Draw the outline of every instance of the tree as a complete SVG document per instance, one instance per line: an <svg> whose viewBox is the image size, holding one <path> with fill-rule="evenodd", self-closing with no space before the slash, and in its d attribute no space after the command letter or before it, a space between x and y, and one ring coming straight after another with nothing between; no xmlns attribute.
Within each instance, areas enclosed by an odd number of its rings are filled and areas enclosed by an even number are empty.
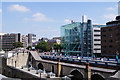
<svg viewBox="0 0 120 80"><path fill-rule="evenodd" d="M32 48L33 47L29 46L25 49L31 50Z"/></svg>
<svg viewBox="0 0 120 80"><path fill-rule="evenodd" d="M49 51L50 49L50 48L47 42L43 41L40 41L35 47L35 49L37 49L43 52L44 51Z"/></svg>
<svg viewBox="0 0 120 80"><path fill-rule="evenodd" d="M61 45L56 43L54 43L53 46L54 50L58 52L58 50L61 50Z"/></svg>
<svg viewBox="0 0 120 80"><path fill-rule="evenodd" d="M63 44L60 44L60 53L62 49L63 51L65 48L65 43L61 43Z"/></svg>
<svg viewBox="0 0 120 80"><path fill-rule="evenodd" d="M15 48L22 47L23 47L23 43L21 42L14 42L13 45Z"/></svg>

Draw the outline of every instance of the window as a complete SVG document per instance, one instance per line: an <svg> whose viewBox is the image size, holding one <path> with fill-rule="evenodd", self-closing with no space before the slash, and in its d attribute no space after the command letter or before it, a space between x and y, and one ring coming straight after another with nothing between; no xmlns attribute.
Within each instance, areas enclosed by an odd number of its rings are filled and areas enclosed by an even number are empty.
<svg viewBox="0 0 120 80"><path fill-rule="evenodd" d="M109 44L109 48L112 48L114 46L110 45Z"/></svg>
<svg viewBox="0 0 120 80"><path fill-rule="evenodd" d="M94 32L100 32L100 30L94 30Z"/></svg>
<svg viewBox="0 0 120 80"><path fill-rule="evenodd" d="M103 37L106 37L106 35L103 35Z"/></svg>
<svg viewBox="0 0 120 80"><path fill-rule="evenodd" d="M112 34L110 34L110 37L112 37Z"/></svg>
<svg viewBox="0 0 120 80"><path fill-rule="evenodd" d="M112 31L112 28L109 28L109 31Z"/></svg>
<svg viewBox="0 0 120 80"><path fill-rule="evenodd" d="M105 42L106 42L106 40L102 41Z"/></svg>
<svg viewBox="0 0 120 80"><path fill-rule="evenodd" d="M103 32L106 32L106 30L103 30Z"/></svg>
<svg viewBox="0 0 120 80"><path fill-rule="evenodd" d="M99 39L94 39L94 41L102 41Z"/></svg>
<svg viewBox="0 0 120 80"><path fill-rule="evenodd" d="M103 48L106 48L106 45L104 45Z"/></svg>
<svg viewBox="0 0 120 80"><path fill-rule="evenodd" d="M99 34L95 34L94 36L101 36Z"/></svg>
<svg viewBox="0 0 120 80"><path fill-rule="evenodd" d="M95 48L97 49L93 49L96 50L102 50L99 48Z"/></svg>
<svg viewBox="0 0 120 80"><path fill-rule="evenodd" d="M103 53L106 53L106 51L103 51Z"/></svg>
<svg viewBox="0 0 120 80"><path fill-rule="evenodd" d="M109 42L114 42L111 40L109 40Z"/></svg>
<svg viewBox="0 0 120 80"><path fill-rule="evenodd" d="M96 46L100 46L102 44L93 44Z"/></svg>
<svg viewBox="0 0 120 80"><path fill-rule="evenodd" d="M116 27L118 28L115 28L115 31L120 31L120 28Z"/></svg>

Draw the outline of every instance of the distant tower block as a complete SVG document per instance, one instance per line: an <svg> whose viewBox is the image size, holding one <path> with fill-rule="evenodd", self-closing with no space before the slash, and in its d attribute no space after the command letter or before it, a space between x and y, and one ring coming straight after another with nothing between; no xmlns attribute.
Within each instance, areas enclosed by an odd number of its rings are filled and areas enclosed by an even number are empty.
<svg viewBox="0 0 120 80"><path fill-rule="evenodd" d="M88 16L84 15L82 17L82 22L87 22L87 17Z"/></svg>
<svg viewBox="0 0 120 80"><path fill-rule="evenodd" d="M118 3L118 16L120 16L120 0Z"/></svg>

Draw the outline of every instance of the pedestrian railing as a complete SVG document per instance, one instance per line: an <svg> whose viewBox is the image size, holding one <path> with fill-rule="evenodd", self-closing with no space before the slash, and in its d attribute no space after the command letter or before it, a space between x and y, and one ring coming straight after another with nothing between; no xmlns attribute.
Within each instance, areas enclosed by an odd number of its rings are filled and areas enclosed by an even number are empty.
<svg viewBox="0 0 120 80"><path fill-rule="evenodd" d="M99 65L102 66L109 67L107 66L116 67L120 66L120 62L119 64L115 59L108 59L101 61L101 58L94 59L90 58L89 59L85 58L80 59L68 57L64 57L66 56L60 58L60 56L53 56L49 55L51 56L45 55L46 56L41 56L43 59L54 60L58 61L60 59L61 62L65 62L76 63L80 64L88 62L90 65L99 66Z"/></svg>

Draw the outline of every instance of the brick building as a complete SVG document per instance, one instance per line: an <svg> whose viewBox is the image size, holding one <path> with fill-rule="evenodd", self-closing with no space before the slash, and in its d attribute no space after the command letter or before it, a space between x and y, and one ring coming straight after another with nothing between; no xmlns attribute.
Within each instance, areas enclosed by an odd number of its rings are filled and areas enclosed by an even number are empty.
<svg viewBox="0 0 120 80"><path fill-rule="evenodd" d="M118 52L120 53L120 16L117 16L115 21L107 22L106 25L108 27L105 27L101 28L101 38L102 48L101 46L102 52L102 56L111 57L115 57L117 51Z"/></svg>

